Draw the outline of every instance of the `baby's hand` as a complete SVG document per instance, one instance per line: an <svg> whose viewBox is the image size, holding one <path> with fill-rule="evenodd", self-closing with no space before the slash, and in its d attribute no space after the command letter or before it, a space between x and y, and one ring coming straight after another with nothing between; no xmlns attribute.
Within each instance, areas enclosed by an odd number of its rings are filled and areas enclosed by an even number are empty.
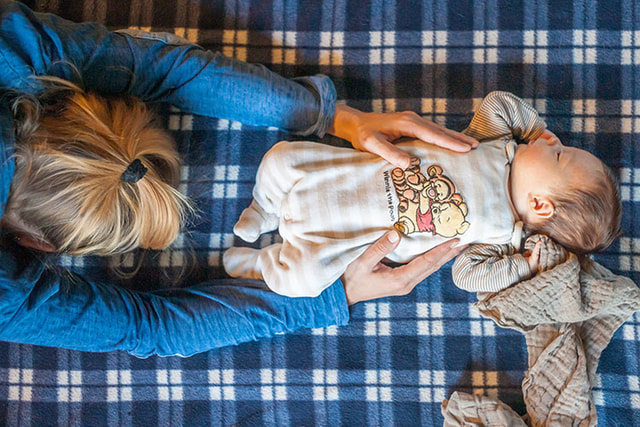
<svg viewBox="0 0 640 427"><path fill-rule="evenodd" d="M560 142L559 138L552 132L547 129L537 138L546 140L548 145L552 145L557 143Z"/></svg>
<svg viewBox="0 0 640 427"><path fill-rule="evenodd" d="M542 241L537 241L533 249L534 250L527 250L522 254L527 260L531 270L531 272L534 276L538 272L539 266L540 253L542 245Z"/></svg>

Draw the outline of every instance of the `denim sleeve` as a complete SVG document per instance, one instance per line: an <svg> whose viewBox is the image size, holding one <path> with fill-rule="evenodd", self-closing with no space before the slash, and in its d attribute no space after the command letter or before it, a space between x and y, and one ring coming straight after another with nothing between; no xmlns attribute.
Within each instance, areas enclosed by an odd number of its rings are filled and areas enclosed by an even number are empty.
<svg viewBox="0 0 640 427"><path fill-rule="evenodd" d="M338 281L316 298L288 298L259 287L250 287L261 282L222 279L192 287L148 292L137 292L108 284L92 283L68 272L60 274L44 268L40 261L33 260L25 266L20 266L20 259L11 252L0 252L3 268L0 273L0 340L97 352L123 350L139 357L176 355L187 356L212 349L258 339L303 328L312 328L347 324L349 316L343 285Z"/></svg>
<svg viewBox="0 0 640 427"><path fill-rule="evenodd" d="M0 47L7 71L0 74L1 85L31 92L41 90L39 83L29 76L35 75L51 75L63 78L104 94L130 94L147 101L166 101L187 112L241 122L250 125L275 127L303 135L324 135L333 120L336 95L334 85L328 77L320 75L291 80L283 78L261 65L244 63L204 49L172 34L135 31L109 32L104 26L94 23L73 23L53 15L34 13L21 3L3 2L1 7Z"/></svg>

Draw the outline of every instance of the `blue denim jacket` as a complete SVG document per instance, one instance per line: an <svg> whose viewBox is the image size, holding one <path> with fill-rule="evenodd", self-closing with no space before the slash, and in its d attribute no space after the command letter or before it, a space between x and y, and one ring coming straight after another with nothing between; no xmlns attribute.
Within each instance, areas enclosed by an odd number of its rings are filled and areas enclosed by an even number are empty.
<svg viewBox="0 0 640 427"><path fill-rule="evenodd" d="M5 95L0 98L0 213L4 210L14 169L11 156L15 142L12 118L8 105L11 91L38 93L44 89L34 75L50 75L60 77L102 94L130 94L147 101L167 101L186 112L239 121L252 125L273 126L304 135L312 134L323 135L331 123L335 107L335 89L328 77L319 75L292 81L279 76L259 65L249 65L201 48L173 35L136 32L109 32L104 26L93 23L76 24L52 15L36 14L20 3L0 1L0 90ZM138 356L161 355L188 355L227 345L239 343L305 327L318 327L348 323L348 311L343 287L339 280L317 298L286 298L256 286L260 282L220 280L183 289L162 290L147 293L128 290L106 282L93 283L70 273L60 274L46 269L32 253L13 246L0 250L0 340L90 351L124 350Z"/></svg>

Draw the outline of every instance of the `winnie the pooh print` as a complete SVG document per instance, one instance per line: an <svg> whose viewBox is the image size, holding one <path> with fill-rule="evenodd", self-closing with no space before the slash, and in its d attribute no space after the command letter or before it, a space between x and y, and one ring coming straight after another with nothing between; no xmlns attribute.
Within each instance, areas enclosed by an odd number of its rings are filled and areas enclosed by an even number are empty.
<svg viewBox="0 0 640 427"><path fill-rule="evenodd" d="M467 231L470 225L466 218L468 210L461 195L455 192L455 186L452 180L443 174L443 169L437 165L432 165L427 168L427 177L420 171L420 159L412 156L410 167L404 170L397 168L393 169L392 174L393 181L399 201L398 206L398 221L393 225L397 230L405 234L420 232L427 232L445 237L453 237Z"/></svg>

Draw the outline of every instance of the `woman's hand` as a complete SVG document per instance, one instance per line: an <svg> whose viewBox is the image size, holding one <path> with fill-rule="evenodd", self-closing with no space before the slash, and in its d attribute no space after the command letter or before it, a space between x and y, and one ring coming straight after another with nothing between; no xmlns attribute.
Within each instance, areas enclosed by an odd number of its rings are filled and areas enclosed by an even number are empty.
<svg viewBox="0 0 640 427"><path fill-rule="evenodd" d="M376 154L384 158L395 166L405 169L410 166L410 159L407 153L393 145L393 141L401 137L413 137L429 143L460 152L466 152L478 146L478 141L461 133L447 129L423 118L413 112L385 113L366 113L344 105L337 105L332 125L328 132L351 142L354 148Z"/></svg>
<svg viewBox="0 0 640 427"><path fill-rule="evenodd" d="M398 246L400 239L399 233L395 230L389 232L370 247L358 258L349 265L341 278L345 291L348 305L352 305L359 302L390 296L405 295L411 292L415 286L461 252L465 247L452 247L459 241L456 239L448 241L417 257L407 264L394 268L384 265L381 261Z"/></svg>

